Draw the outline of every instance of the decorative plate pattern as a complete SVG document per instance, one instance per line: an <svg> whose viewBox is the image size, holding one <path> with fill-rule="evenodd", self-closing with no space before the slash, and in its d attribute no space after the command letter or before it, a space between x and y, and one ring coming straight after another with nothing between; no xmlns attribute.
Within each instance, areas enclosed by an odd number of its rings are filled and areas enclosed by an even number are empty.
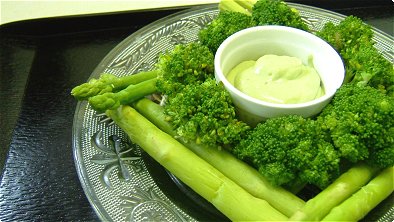
<svg viewBox="0 0 394 222"><path fill-rule="evenodd" d="M196 213L192 214L193 208L186 209L182 203L166 190L176 189L180 182L173 178L172 187L163 187L160 181L155 180L155 168L160 168L160 166L152 164L152 160L136 145L131 142L119 127L113 124L109 124L104 117L95 113L86 102L79 102L76 110L73 128L73 144L75 164L83 188L92 206L102 221L197 221ZM132 34L109 53L92 73L91 78L97 78L102 73L109 73L119 76L129 75L144 70L150 70L154 65L160 53L171 49L176 45L196 41L198 31L211 21L218 14L217 5L210 5L183 11L157 21ZM312 30L320 30L327 21L337 23L345 17L329 11L303 5L288 3L293 7L297 8L301 15ZM374 30L376 34L377 48L384 54L387 59L393 60L393 38L378 30ZM379 215L381 221L390 221L394 211L392 204ZM198 202L197 198L186 191L183 195L190 201ZM196 203L197 207L202 205L203 211L210 211L210 206ZM218 213L212 210L213 218L222 219ZM163 171L159 174L163 177L171 177Z"/></svg>

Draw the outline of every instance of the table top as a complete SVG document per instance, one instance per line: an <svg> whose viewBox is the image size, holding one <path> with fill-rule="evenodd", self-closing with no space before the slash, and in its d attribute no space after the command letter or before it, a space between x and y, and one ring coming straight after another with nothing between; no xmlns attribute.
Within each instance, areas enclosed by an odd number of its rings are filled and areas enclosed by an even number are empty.
<svg viewBox="0 0 394 222"><path fill-rule="evenodd" d="M180 0L168 0L164 1L160 0L116 0L108 1L86 0L76 0L70 1L66 0L48 1L37 0L35 1L26 1L8 0L0 2L1 8L0 25L8 23L26 20L69 16L88 15L95 15L104 13L127 12L138 10L154 9L161 8L168 8L180 6L188 6L204 4L218 3L220 0L190 0L186 1Z"/></svg>
<svg viewBox="0 0 394 222"><path fill-rule="evenodd" d="M73 87L86 81L95 68L110 50L131 34L146 25L158 19L184 9L183 7L171 8L84 16L42 19L5 24L0 27L0 135L0 188L0 221L94 221L98 220L83 191L79 181L74 162L72 146L72 125L77 102L70 95L70 91ZM367 23L393 36L393 15L391 1L357 1L331 1L335 4L325 5L323 1L295 1L331 10L346 15L355 15L361 18Z"/></svg>

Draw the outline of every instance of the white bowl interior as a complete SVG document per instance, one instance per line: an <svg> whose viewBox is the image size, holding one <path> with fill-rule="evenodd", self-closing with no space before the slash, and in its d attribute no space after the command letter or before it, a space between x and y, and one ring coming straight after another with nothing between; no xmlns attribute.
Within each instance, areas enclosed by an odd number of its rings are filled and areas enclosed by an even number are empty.
<svg viewBox="0 0 394 222"><path fill-rule="evenodd" d="M297 114L307 117L317 114L329 101L343 82L344 74L344 68L342 60L338 54L329 44L310 33L298 29L281 26L259 26L240 31L234 34L224 41L217 51L215 58L215 76L218 81L222 81L225 87L230 93L236 106L242 110L258 116L263 119L288 114ZM276 104L263 101L253 98L241 92L228 82L225 76L238 64L246 60L255 60L266 54L284 55L296 57L302 60L304 64L308 64L308 60L312 56L313 65L319 74L325 90L325 95L317 99L305 103L295 104Z"/></svg>

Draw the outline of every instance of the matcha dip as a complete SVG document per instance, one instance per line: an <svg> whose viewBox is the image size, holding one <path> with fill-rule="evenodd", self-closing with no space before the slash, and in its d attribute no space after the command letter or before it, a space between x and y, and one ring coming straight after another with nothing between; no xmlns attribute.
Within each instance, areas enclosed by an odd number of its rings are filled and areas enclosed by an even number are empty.
<svg viewBox="0 0 394 222"><path fill-rule="evenodd" d="M230 83L236 87L237 89L250 96L267 102L283 104L292 104L301 103L313 100L324 95L324 90L318 73L313 67L304 65L300 59L295 57L271 55L264 55L256 61L250 60L242 62L233 68L226 76Z"/></svg>

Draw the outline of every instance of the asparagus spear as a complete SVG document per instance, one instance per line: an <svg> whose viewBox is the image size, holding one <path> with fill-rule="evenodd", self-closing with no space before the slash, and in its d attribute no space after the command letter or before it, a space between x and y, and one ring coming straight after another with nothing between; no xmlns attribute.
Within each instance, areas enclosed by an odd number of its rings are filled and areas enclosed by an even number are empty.
<svg viewBox="0 0 394 222"><path fill-rule="evenodd" d="M246 9L247 11L252 12L254 4L258 1L256 0L231 0L233 1L237 4Z"/></svg>
<svg viewBox="0 0 394 222"><path fill-rule="evenodd" d="M147 95L149 95L157 91L156 83L158 79L154 78L155 79L150 79L137 84L128 86L124 89L118 92L109 92L91 97L88 100L93 109L100 112L103 112L108 109L115 109L122 105L129 104Z"/></svg>
<svg viewBox="0 0 394 222"><path fill-rule="evenodd" d="M253 168L224 150L218 150L217 148L209 147L199 144L190 141L186 143L180 139L179 141L199 156L247 191L258 198L264 199L274 207L285 215L289 217L295 213L299 209L303 207L305 203L302 199L282 188L271 185L260 173ZM162 107L148 99L142 99L133 104L135 109L162 130L171 136L176 137L176 133L172 128L169 122L165 121L165 115Z"/></svg>
<svg viewBox="0 0 394 222"><path fill-rule="evenodd" d="M332 209L330 212L322 221L357 221L361 219L370 211L391 194L394 190L393 179L394 171L394 167L390 167L385 169L381 172L373 179L366 185L338 206Z"/></svg>
<svg viewBox="0 0 394 222"><path fill-rule="evenodd" d="M254 197L221 173L215 168L199 157L176 140L170 135L166 134L145 118L134 109L128 106L122 106L115 110L107 110L106 113L112 120L128 134L132 141L136 143L158 162L196 192L215 206L219 210L231 220L236 221L263 221L267 220L274 221L283 221L288 219L282 214L270 205L264 200Z"/></svg>
<svg viewBox="0 0 394 222"><path fill-rule="evenodd" d="M237 3L233 0L223 1L223 0L219 2L219 9L222 11L231 11L243 13L250 16L251 15L251 11L249 11L241 5Z"/></svg>
<svg viewBox="0 0 394 222"><path fill-rule="evenodd" d="M72 89L71 94L73 96L78 100L86 100L91 97L102 94L111 92L115 92L125 88L130 85L136 84L150 79L156 78L158 74L158 70L152 70L154 71L141 72L137 74L121 77L117 77L111 74L103 74L97 79L92 79L88 82L77 86Z"/></svg>
<svg viewBox="0 0 394 222"><path fill-rule="evenodd" d="M351 168L346 172L344 173L330 185L313 198L306 202L305 206L294 214L289 220L294 221L319 221L330 212L331 209L339 204L350 196L358 190L372 178L377 171L377 169L369 166L365 164L360 163Z"/></svg>

